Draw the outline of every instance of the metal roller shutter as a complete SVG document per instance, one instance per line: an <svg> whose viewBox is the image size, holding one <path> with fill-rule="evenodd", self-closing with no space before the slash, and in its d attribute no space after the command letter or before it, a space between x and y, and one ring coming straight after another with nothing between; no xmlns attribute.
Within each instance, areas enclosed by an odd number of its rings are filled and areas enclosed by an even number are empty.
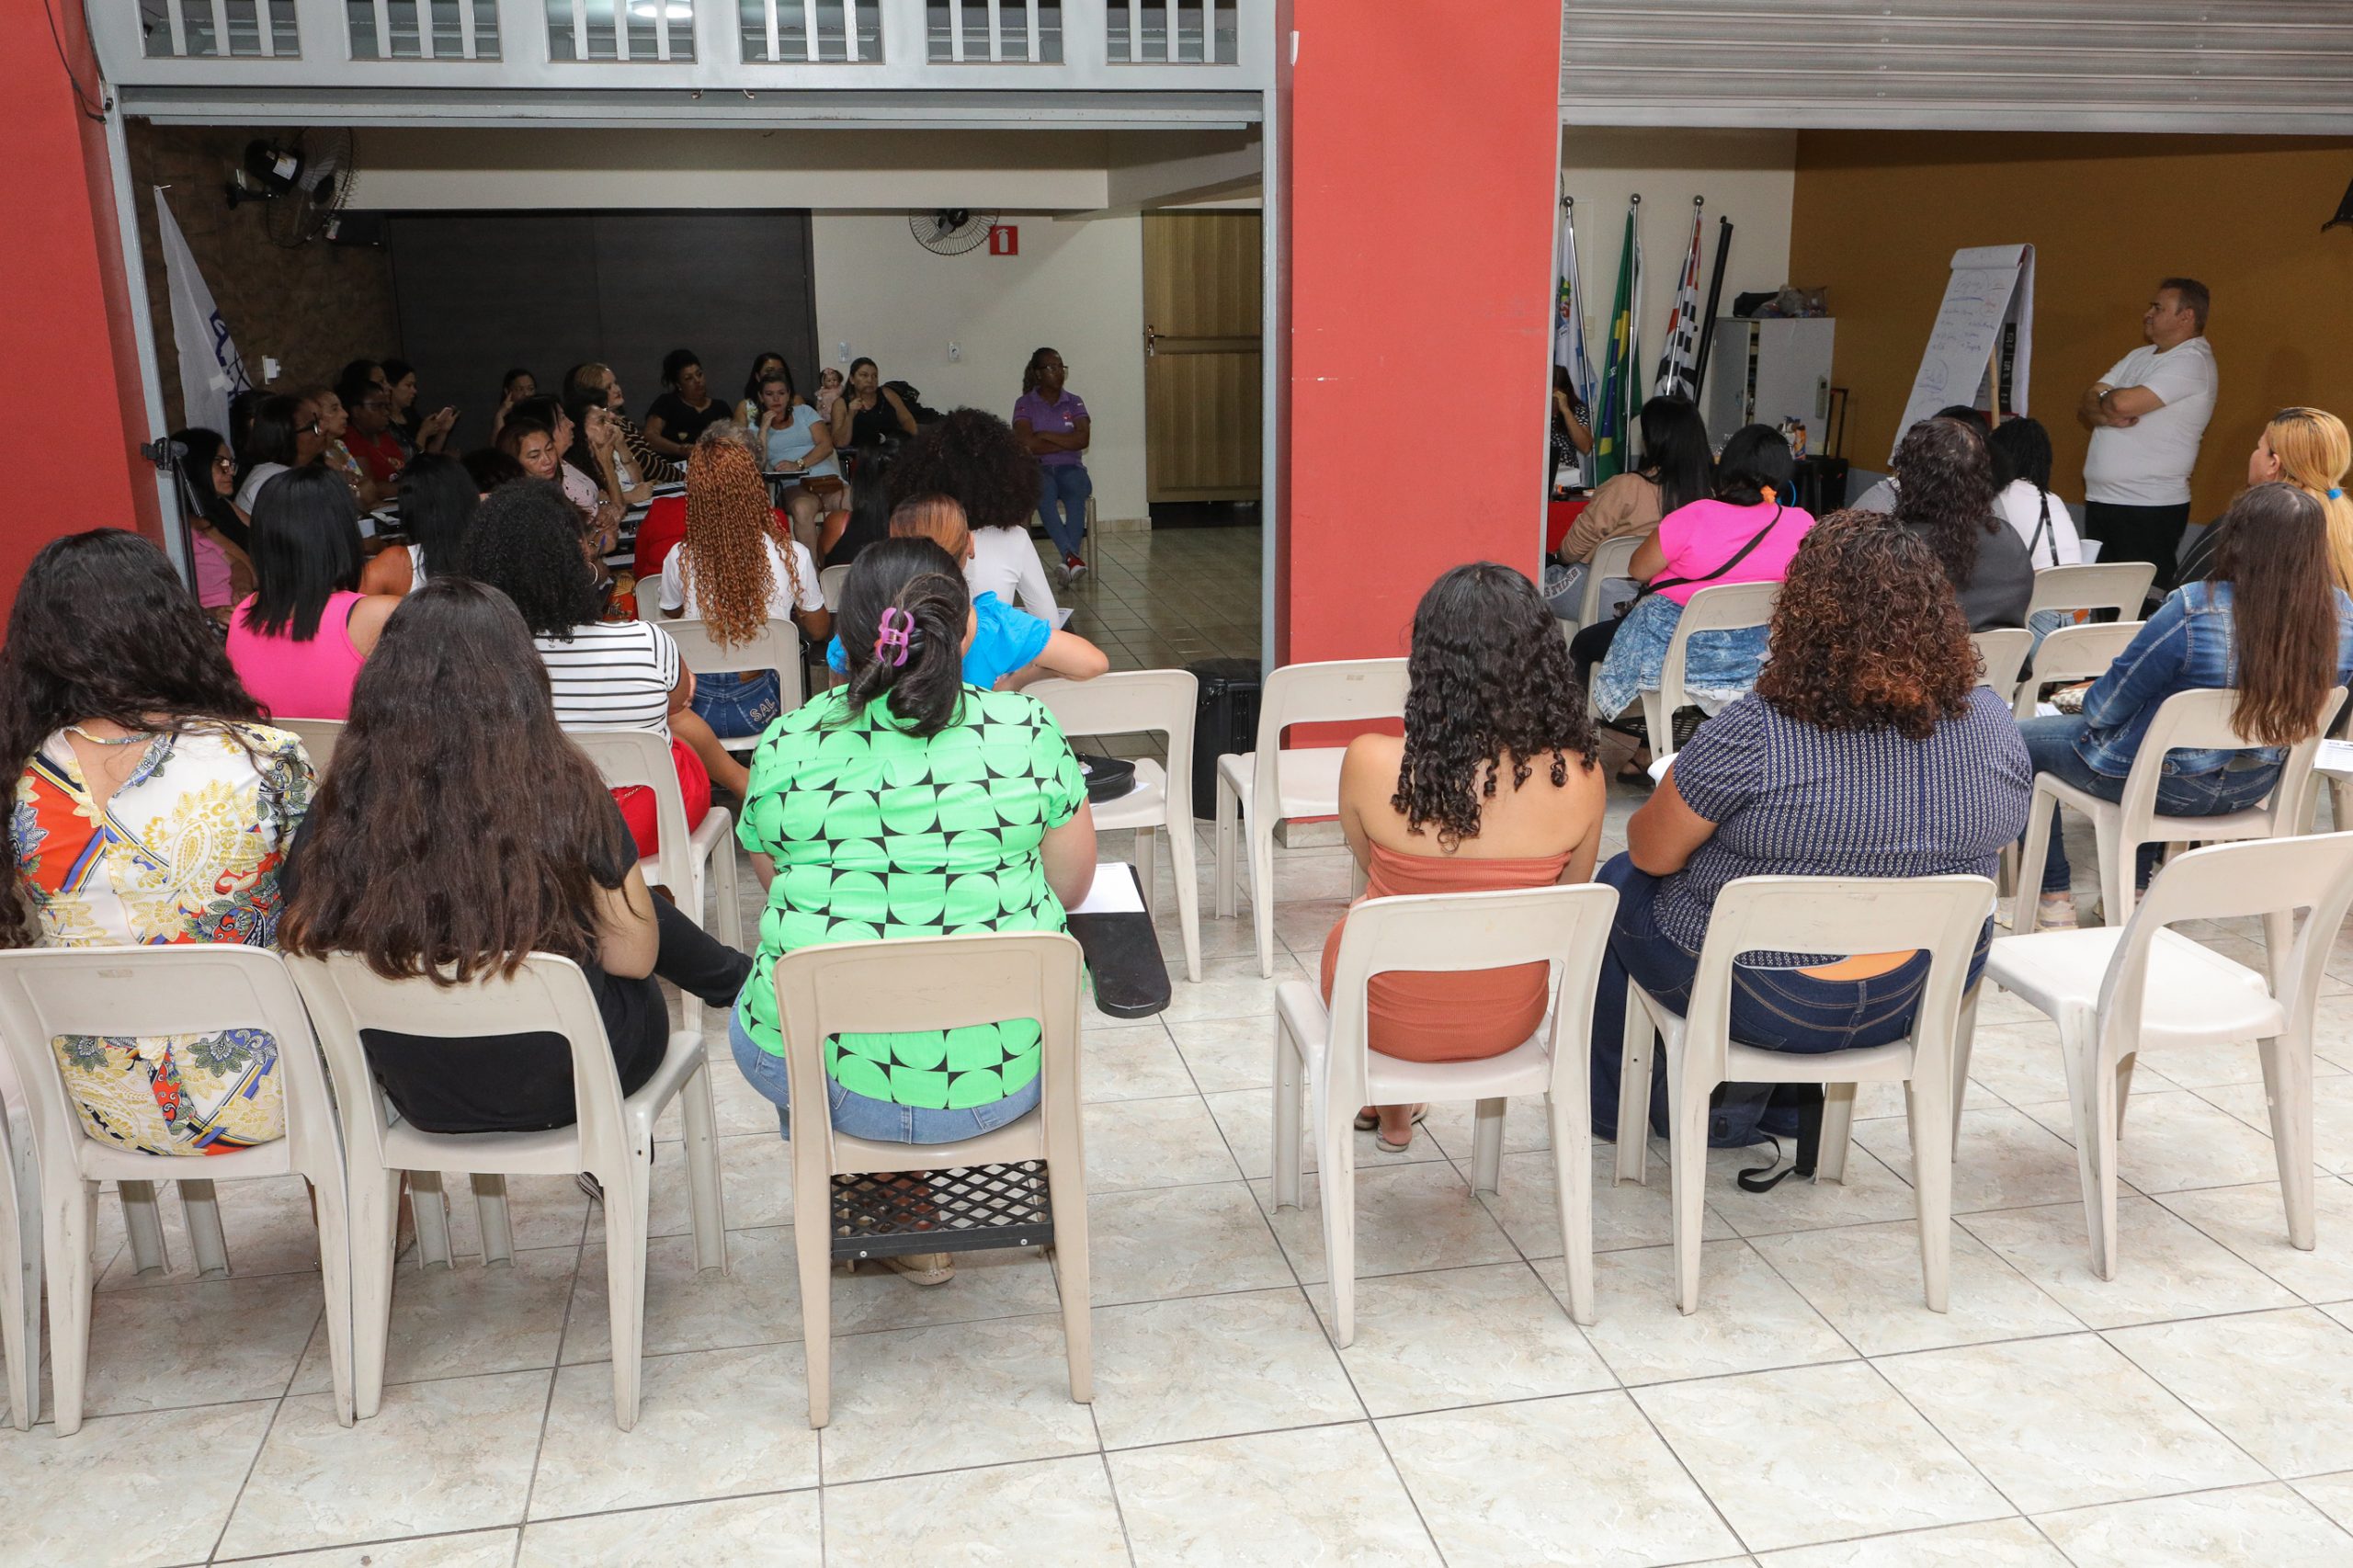
<svg viewBox="0 0 2353 1568"><path fill-rule="evenodd" d="M2353 131L2353 5L2329 0L1564 0L1562 106L1563 122L1579 124L2171 131L2342 134Z"/></svg>

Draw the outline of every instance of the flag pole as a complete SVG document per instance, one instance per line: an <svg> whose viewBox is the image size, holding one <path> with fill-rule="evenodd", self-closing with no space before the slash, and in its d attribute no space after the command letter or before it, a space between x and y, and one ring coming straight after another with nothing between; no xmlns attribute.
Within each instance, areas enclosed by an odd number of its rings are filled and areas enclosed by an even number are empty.
<svg viewBox="0 0 2353 1568"><path fill-rule="evenodd" d="M1733 229L1731 219L1720 215L1719 237L1706 306L1702 318L1694 369L1693 384L1696 392L1703 390L1711 351L1715 321L1719 311L1728 251Z"/></svg>

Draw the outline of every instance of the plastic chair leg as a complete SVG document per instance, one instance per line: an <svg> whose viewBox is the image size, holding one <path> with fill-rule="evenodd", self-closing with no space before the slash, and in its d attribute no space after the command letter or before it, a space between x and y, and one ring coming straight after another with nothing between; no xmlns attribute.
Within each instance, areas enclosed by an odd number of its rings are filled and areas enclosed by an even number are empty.
<svg viewBox="0 0 2353 1568"><path fill-rule="evenodd" d="M2113 1279L2116 1267L2116 1184L2117 1074L2113 1067L2101 1062L2097 1041L2079 1035L2068 1040L2063 1021L2063 1037L2092 1268L2101 1279Z"/></svg>
<svg viewBox="0 0 2353 1568"><path fill-rule="evenodd" d="M2035 930L2039 914L2039 900L2051 835L2058 831L2056 798L2042 788L2040 776L2030 795L2028 825L2021 851L2011 926L2013 935L2029 935Z"/></svg>
<svg viewBox="0 0 2353 1568"><path fill-rule="evenodd" d="M353 1362L354 1317L353 1265L349 1220L349 1192L339 1169L307 1174L318 1225L325 1323L329 1345L332 1382L338 1425L349 1426L356 1423L356 1402Z"/></svg>
<svg viewBox="0 0 2353 1568"><path fill-rule="evenodd" d="M43 1277L43 1243L39 1174L28 1140L12 1147L0 1136L0 1158L8 1162L0 1171L0 1353L6 1358L11 1421L19 1431L29 1430L40 1408L40 1305Z"/></svg>
<svg viewBox="0 0 2353 1568"><path fill-rule="evenodd" d="M1563 1094L1548 1096L1548 1110L1555 1170L1555 1203L1563 1234L1569 1311L1573 1322L1588 1326L1596 1322L1592 1214L1593 1164L1589 1095L1584 1086L1588 1074L1580 1074L1574 1088Z"/></svg>
<svg viewBox="0 0 2353 1568"><path fill-rule="evenodd" d="M96 1218L96 1185L78 1181L63 1193L43 1193L45 1265L47 1273L55 1432L60 1437L74 1435L82 1426L94 1283L90 1251Z"/></svg>
<svg viewBox="0 0 2353 1568"><path fill-rule="evenodd" d="M1688 1316L1698 1310L1703 1202L1707 1156L1707 1117L1713 1084L1686 1078L1686 1051L1672 1041L1666 1047L1669 1100L1674 1251L1677 1276L1677 1308Z"/></svg>
<svg viewBox="0 0 2353 1568"><path fill-rule="evenodd" d="M1644 688L1640 694L1640 702L1653 759L1674 751L1672 725L1673 713L1665 708L1663 692Z"/></svg>
<svg viewBox="0 0 2353 1568"><path fill-rule="evenodd" d="M1948 1310L1951 1242L1950 1233L1952 1153L1951 1080L1946 1063L1927 1063L1905 1085L1914 1163L1914 1181L1921 1241L1925 1302L1930 1311L1941 1313Z"/></svg>
<svg viewBox="0 0 2353 1568"><path fill-rule="evenodd" d="M1624 1012L1618 1119L1616 1180L1645 1184L1652 1058L1659 1038L1643 1000L1630 981Z"/></svg>
<svg viewBox="0 0 2353 1568"><path fill-rule="evenodd" d="M1089 1240L1082 1156L1066 1153L1057 1157L1051 1153L1047 1164L1049 1194L1054 1215L1054 1258L1060 1280L1063 1322L1072 1400L1084 1405L1093 1403Z"/></svg>
<svg viewBox="0 0 2353 1568"><path fill-rule="evenodd" d="M1279 1014L1275 1024L1273 1079L1273 1165L1270 1182L1277 1209L1302 1207L1304 1076L1302 1056Z"/></svg>
<svg viewBox="0 0 2353 1568"><path fill-rule="evenodd" d="M414 1171L406 1173L416 1234L419 1267L453 1266L449 1211L440 1172Z"/></svg>
<svg viewBox="0 0 2353 1568"><path fill-rule="evenodd" d="M632 1430L638 1415L641 1395L647 1238L652 1165L648 1156L630 1158L620 1168L594 1172L605 1190L608 1287L616 1426L624 1432Z"/></svg>
<svg viewBox="0 0 2353 1568"><path fill-rule="evenodd" d="M1260 822L1245 814L1244 826L1249 855L1252 919L1261 978L1273 977L1275 878L1274 835L1276 821Z"/></svg>
<svg viewBox="0 0 2353 1568"><path fill-rule="evenodd" d="M513 1263L514 1244L505 1176L493 1173L477 1173L471 1176L471 1186L476 1207L484 1266Z"/></svg>
<svg viewBox="0 0 2353 1568"><path fill-rule="evenodd" d="M165 1267L167 1261L154 1184L143 1181L126 1181L116 1184L134 1272L140 1274Z"/></svg>
<svg viewBox="0 0 2353 1568"><path fill-rule="evenodd" d="M1197 854L1192 824L1188 817L1183 821L1172 820L1167 831L1171 864L1189 982L1199 983L1201 978L1200 922L1197 872Z"/></svg>
<svg viewBox="0 0 2353 1568"><path fill-rule="evenodd" d="M2258 1041L2258 1046L2290 1244L2301 1251L2314 1248L2313 1104L2311 1047L2308 1039L2275 1038Z"/></svg>
<svg viewBox="0 0 2353 1568"><path fill-rule="evenodd" d="M792 1198L794 1216L793 1233L803 1328L802 1335L810 1426L816 1430L826 1426L830 1417L831 1184L825 1181L813 1182L796 1180Z"/></svg>
<svg viewBox="0 0 2353 1568"><path fill-rule="evenodd" d="M1956 1150L1968 1085L1980 992L1984 983L1982 980L1965 993L1957 1023L1949 1074L1949 1103L1952 1123L1952 1146Z"/></svg>
<svg viewBox="0 0 2353 1568"><path fill-rule="evenodd" d="M1238 913L1235 869L1239 809L1238 795L1221 773L1216 784L1213 848L1213 906L1216 918L1234 918Z"/></svg>
<svg viewBox="0 0 2353 1568"><path fill-rule="evenodd" d="M1852 1083L1832 1083L1825 1085L1824 1109L1814 1181L1843 1185L1850 1145L1858 1085Z"/></svg>
<svg viewBox="0 0 2353 1568"><path fill-rule="evenodd" d="M2110 928L2120 928L2129 919L2133 899L2135 846L2124 845L2120 809L2112 807L2097 812L2093 818L2103 903L2103 923Z"/></svg>
<svg viewBox="0 0 2353 1568"><path fill-rule="evenodd" d="M1319 1187L1326 1266L1333 1300L1333 1339L1343 1349L1354 1343L1355 1198L1353 1148L1348 1122L1337 1119L1327 1106L1326 1085L1319 1085L1313 1109L1322 1143L1319 1153Z"/></svg>
<svg viewBox="0 0 2353 1568"><path fill-rule="evenodd" d="M683 1152L688 1168L696 1265L699 1271L727 1271L723 1197L711 1073L707 1064L691 1074L681 1088Z"/></svg>
<svg viewBox="0 0 2353 1568"><path fill-rule="evenodd" d="M350 1352L355 1418L365 1420L380 1411L385 1375L402 1175L395 1171L354 1171L347 1213L352 1324Z"/></svg>
<svg viewBox="0 0 2353 1568"><path fill-rule="evenodd" d="M1499 1192L1500 1164L1503 1152L1505 1121L1508 1102L1503 1098L1491 1098L1476 1101L1472 1184L1472 1191Z"/></svg>
<svg viewBox="0 0 2353 1568"><path fill-rule="evenodd" d="M225 1238L220 1219L215 1185L208 1180L185 1180L177 1183L196 1270L199 1278L224 1276L229 1272Z"/></svg>
<svg viewBox="0 0 2353 1568"><path fill-rule="evenodd" d="M1154 906L1157 829L1151 827L1139 827L1134 832L1134 866L1141 896L1147 915L1156 915L1158 912Z"/></svg>

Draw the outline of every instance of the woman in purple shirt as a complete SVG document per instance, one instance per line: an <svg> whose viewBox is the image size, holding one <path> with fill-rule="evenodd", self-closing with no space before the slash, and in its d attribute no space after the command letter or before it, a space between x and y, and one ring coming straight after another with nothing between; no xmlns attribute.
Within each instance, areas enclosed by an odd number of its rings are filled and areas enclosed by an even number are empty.
<svg viewBox="0 0 2353 1568"><path fill-rule="evenodd" d="M1084 401L1066 389L1067 366L1052 347L1040 347L1032 354L1024 372L1021 394L1014 410L1013 426L1027 449L1040 460L1040 513L1051 538L1063 554L1067 575L1073 581L1087 570L1079 553L1086 525L1086 506L1093 487L1082 457L1091 442L1090 421Z"/></svg>

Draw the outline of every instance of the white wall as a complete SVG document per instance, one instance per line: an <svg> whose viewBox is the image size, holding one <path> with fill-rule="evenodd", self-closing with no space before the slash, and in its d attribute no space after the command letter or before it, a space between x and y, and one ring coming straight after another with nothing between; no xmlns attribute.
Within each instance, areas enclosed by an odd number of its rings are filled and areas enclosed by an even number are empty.
<svg viewBox="0 0 2353 1568"><path fill-rule="evenodd" d="M1701 304L1716 253L1719 217L1729 217L1735 226L1719 312L1729 315L1735 295L1804 281L1788 278L1797 133L1779 131L1624 129L1569 126L1563 130L1563 186L1575 203L1577 247L1586 301L1588 334L1604 332L1616 282L1629 196L1643 196L1640 234L1644 264L1644 319L1640 327L1647 377L1661 348L1660 331L1689 237L1694 195L1704 197Z"/></svg>
<svg viewBox="0 0 2353 1568"><path fill-rule="evenodd" d="M937 256L914 240L904 214L818 210L812 219L818 338L825 362L842 366L858 355L875 358L885 380L905 380L920 390L926 404L943 410L968 403L1009 418L1029 355L1040 345L1056 347L1072 367L1071 386L1089 405L1093 434L1088 463L1095 483L1099 521L1145 518L1141 219L1133 216L1068 222L1036 213L1006 213L1001 221L1018 227L1019 256Z"/></svg>

